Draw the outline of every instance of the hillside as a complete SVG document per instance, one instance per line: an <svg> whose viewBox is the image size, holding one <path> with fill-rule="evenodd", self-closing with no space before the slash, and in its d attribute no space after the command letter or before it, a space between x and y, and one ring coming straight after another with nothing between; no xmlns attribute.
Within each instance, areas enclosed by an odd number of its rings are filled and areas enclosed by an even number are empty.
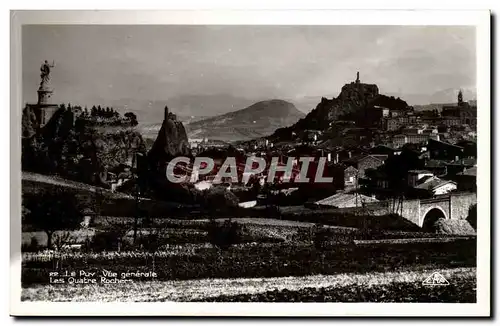
<svg viewBox="0 0 500 326"><path fill-rule="evenodd" d="M23 129L22 148L22 170L48 175L58 175L65 178L85 183L109 187L108 172L112 172L116 174L123 172L123 165L129 166L133 165L135 154L139 152L145 153L146 149L144 141L134 127L129 125L108 125L106 121L97 119L91 119L83 114L79 114L80 109L61 106L53 115L50 120L45 126L41 127L32 121L33 111L29 108L25 109L23 113ZM118 114L118 120L122 118Z"/></svg>
<svg viewBox="0 0 500 326"><path fill-rule="evenodd" d="M244 109L228 113L214 117L190 123L186 127L190 138L205 138L227 141L236 141L247 140L272 134L276 129L292 125L305 116L305 114L297 109L292 103L282 100L275 99L258 102Z"/></svg>
<svg viewBox="0 0 500 326"><path fill-rule="evenodd" d="M152 123L148 124L140 123L137 128L145 140L150 139L155 140L162 126L162 123ZM209 118L211 117L205 116L196 117L194 116L183 116L177 115L177 120L184 124L188 124Z"/></svg>
<svg viewBox="0 0 500 326"><path fill-rule="evenodd" d="M292 126L276 130L269 138L276 141L286 141L298 136L306 130L325 130L329 129L332 122L339 120L346 120L355 121L360 127L364 124L368 124L376 118L375 106L379 106L404 109L408 108L408 104L404 100L397 98L379 94L379 90L378 85L362 83L358 80L352 82L343 86L340 93L336 98L328 99L323 97L314 110L308 113L306 117L300 120Z"/></svg>
<svg viewBox="0 0 500 326"><path fill-rule="evenodd" d="M173 113L177 114L179 120L186 122L191 119L198 119L201 117L209 117L227 113L250 105L258 99L250 99L229 95L231 94L184 94L179 96L166 97L162 99L147 99L125 98L116 100L102 99L96 99L97 103L102 103L114 107L122 114L126 112L132 112L141 118L139 122L141 126L148 126L163 120L163 108L167 103Z"/></svg>

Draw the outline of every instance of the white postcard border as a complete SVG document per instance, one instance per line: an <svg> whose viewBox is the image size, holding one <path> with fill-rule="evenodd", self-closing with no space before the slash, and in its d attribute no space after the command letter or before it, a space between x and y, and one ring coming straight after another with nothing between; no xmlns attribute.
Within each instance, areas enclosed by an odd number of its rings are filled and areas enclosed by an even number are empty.
<svg viewBox="0 0 500 326"><path fill-rule="evenodd" d="M490 235L491 204L490 189L490 146L491 142L490 125L490 12L485 10L464 11L426 10L413 11L379 10L273 10L257 11L242 10L230 11L219 10L215 11L23 11L11 12L11 248L10 267L11 301L10 314L15 315L120 315L160 316L168 315L243 316L490 316L490 268L491 264L490 247L491 242ZM21 265L20 174L20 126L22 101L21 96L21 40L20 30L22 24L170 24L267 25L463 25L476 26L477 36L477 93L478 115L478 172L477 183L478 209L477 304L423 303L227 303L179 303L175 302L157 303L77 303L21 302Z"/></svg>

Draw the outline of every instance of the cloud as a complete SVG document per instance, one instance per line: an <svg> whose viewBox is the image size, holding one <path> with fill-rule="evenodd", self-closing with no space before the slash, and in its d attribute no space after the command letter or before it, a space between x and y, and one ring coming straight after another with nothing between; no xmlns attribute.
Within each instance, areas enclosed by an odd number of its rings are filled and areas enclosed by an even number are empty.
<svg viewBox="0 0 500 326"><path fill-rule="evenodd" d="M389 92L399 90L410 93L433 93L439 90L475 84L475 32L473 27L419 26L175 26L122 26L106 25L56 26L45 25L23 27L23 88L25 101L35 101L40 64L44 59L55 60L57 65L52 75L55 91L54 100L92 105L95 101L105 99L127 99L161 100L185 94L229 94L250 98L280 97L295 98L300 94L307 96L335 96L344 84L354 79L356 71L360 71L362 81L378 84L382 90Z"/></svg>

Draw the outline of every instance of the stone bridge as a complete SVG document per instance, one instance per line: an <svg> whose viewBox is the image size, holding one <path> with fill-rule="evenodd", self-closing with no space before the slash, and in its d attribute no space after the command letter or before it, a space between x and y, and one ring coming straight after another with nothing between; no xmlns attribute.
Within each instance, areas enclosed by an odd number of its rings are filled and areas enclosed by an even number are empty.
<svg viewBox="0 0 500 326"><path fill-rule="evenodd" d="M437 220L442 218L447 219L466 219L470 206L477 203L477 193L461 192L437 196L433 198L425 199L404 200L399 203L391 201L386 201L378 204L383 206L371 211L376 215L379 215L394 212L422 228L426 229L432 226Z"/></svg>

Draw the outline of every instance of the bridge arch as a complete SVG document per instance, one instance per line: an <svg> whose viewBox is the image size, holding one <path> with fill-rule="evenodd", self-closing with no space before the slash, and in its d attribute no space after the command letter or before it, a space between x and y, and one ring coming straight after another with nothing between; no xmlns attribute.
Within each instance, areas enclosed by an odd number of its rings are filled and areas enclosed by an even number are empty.
<svg viewBox="0 0 500 326"><path fill-rule="evenodd" d="M421 226L423 231L430 232L435 232L435 225L438 220L443 219L448 219L448 217L446 213L441 207L437 206L432 206L434 207L429 208L423 216L422 222Z"/></svg>

